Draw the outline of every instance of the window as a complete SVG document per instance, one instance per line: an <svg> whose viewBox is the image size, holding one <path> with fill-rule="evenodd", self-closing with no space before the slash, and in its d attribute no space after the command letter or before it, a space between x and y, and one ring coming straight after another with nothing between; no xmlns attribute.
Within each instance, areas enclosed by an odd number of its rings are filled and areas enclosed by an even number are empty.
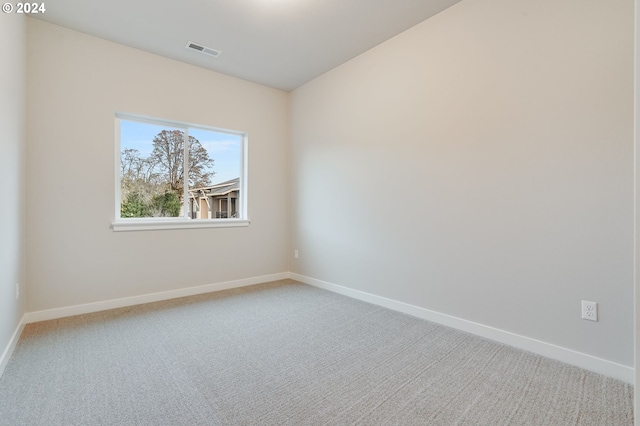
<svg viewBox="0 0 640 426"><path fill-rule="evenodd" d="M177 122L122 114L116 114L116 134L117 144L116 220L113 225L113 230L135 230L192 227L229 226L248 226L246 210L246 134L239 132Z"/></svg>

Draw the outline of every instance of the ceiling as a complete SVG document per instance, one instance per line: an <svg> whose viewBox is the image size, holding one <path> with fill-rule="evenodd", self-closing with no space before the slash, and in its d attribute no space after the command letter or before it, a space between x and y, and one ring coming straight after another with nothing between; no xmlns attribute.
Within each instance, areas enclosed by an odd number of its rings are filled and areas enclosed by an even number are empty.
<svg viewBox="0 0 640 426"><path fill-rule="evenodd" d="M45 14L33 15L39 19L132 47L285 91L292 90L451 6L461 0L118 0L98 1L76 0L58 0L48 4ZM190 41L222 52L217 59L184 47Z"/></svg>

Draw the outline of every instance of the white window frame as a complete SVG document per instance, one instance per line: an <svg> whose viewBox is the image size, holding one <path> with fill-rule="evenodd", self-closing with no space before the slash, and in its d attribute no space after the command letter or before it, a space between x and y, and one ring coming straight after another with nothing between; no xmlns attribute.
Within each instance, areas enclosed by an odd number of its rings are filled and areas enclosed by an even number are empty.
<svg viewBox="0 0 640 426"><path fill-rule="evenodd" d="M111 227L114 231L136 231L174 229L187 229L225 227L245 227L249 225L247 202L248 196L247 176L248 172L248 135L243 132L171 120L154 118L132 114L117 112L115 116L115 204L114 218ZM179 217L145 218L120 218L121 196L120 167L121 157L121 137L120 120L133 121L182 129L188 142L188 128L238 135L242 138L239 183L240 192L239 197L239 218L211 219L192 219L188 217L188 209L186 199L184 203L183 216ZM188 143L185 143L185 165L188 164ZM184 194L188 193L188 179L185 179L185 185Z"/></svg>

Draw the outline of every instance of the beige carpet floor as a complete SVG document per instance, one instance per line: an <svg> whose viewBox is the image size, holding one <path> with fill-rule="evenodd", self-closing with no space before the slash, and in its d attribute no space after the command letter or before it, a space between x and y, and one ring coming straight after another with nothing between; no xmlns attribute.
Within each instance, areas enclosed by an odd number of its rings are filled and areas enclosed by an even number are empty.
<svg viewBox="0 0 640 426"><path fill-rule="evenodd" d="M633 425L633 386L491 341L302 284L287 280L249 287L27 325L0 381L0 425L528 425Z"/></svg>

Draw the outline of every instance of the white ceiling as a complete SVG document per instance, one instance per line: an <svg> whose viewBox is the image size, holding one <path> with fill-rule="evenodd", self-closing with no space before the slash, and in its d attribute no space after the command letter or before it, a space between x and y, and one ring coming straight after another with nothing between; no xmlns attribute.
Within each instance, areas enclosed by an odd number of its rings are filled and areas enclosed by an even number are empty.
<svg viewBox="0 0 640 426"><path fill-rule="evenodd" d="M453 5L461 0L101 0L58 0L46 4L47 11L33 17L129 46L268 86L288 91L296 88L339 65ZM221 55L215 58L184 48L188 40L221 51Z"/></svg>

